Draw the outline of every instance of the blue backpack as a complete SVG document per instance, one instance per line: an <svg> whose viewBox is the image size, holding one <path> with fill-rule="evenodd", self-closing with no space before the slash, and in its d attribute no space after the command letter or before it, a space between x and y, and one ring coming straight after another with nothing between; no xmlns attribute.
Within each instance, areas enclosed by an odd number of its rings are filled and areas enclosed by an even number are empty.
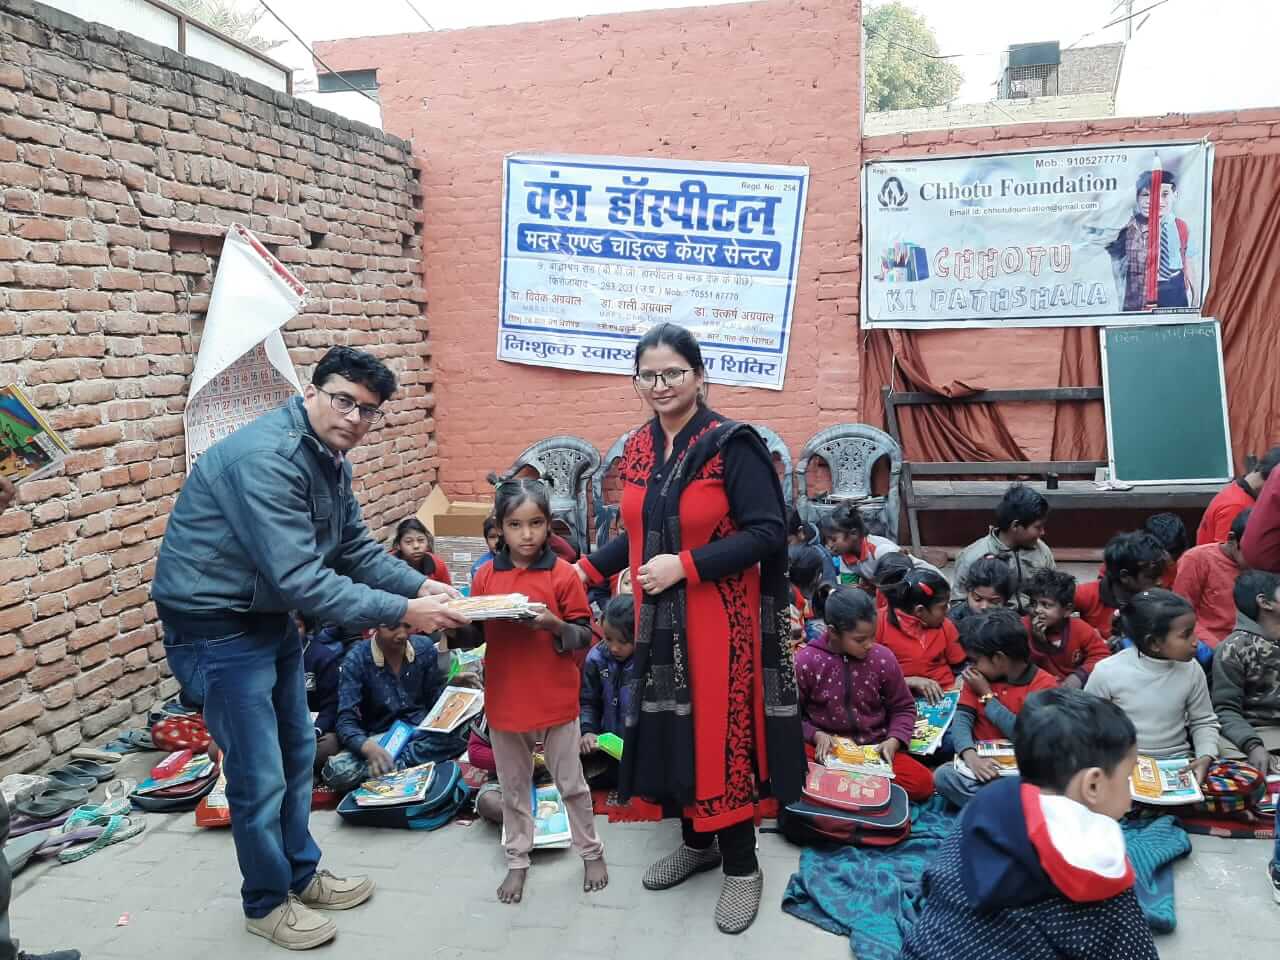
<svg viewBox="0 0 1280 960"><path fill-rule="evenodd" d="M452 760L437 763L434 777L424 799L420 802L388 807L359 807L350 793L343 798L337 809L337 814L350 824L365 826L421 830L435 830L450 822L471 797L472 791L463 778L458 764Z"/></svg>

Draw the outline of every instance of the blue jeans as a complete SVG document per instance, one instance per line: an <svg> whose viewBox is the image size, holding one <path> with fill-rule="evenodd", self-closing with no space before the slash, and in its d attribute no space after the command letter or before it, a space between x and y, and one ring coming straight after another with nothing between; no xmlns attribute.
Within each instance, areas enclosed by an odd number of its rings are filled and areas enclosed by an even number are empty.
<svg viewBox="0 0 1280 960"><path fill-rule="evenodd" d="M228 635L206 636L165 628L164 644L170 667L190 700L203 703L204 719L214 740L222 750L235 847L243 881L241 892L245 916L261 919L286 900L290 891L301 893L313 878L321 853L309 831L316 738L306 700L301 639L290 617L247 631Z"/></svg>

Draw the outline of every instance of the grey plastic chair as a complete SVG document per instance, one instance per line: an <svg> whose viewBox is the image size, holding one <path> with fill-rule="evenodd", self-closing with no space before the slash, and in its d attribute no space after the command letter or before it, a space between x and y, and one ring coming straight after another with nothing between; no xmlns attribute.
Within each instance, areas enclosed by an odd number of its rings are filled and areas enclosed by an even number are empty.
<svg viewBox="0 0 1280 960"><path fill-rule="evenodd" d="M527 469L532 469L549 484L553 518L564 522L570 529L570 540L580 552L585 552L587 545L588 516L587 491L593 476L600 466L601 458L596 448L582 438L566 435L557 435L542 440L525 449L503 475L502 479L512 478Z"/></svg>
<svg viewBox="0 0 1280 960"><path fill-rule="evenodd" d="M627 441L635 431L634 429L619 436L609 448L602 461L591 477L592 501L595 526L595 546L598 550L610 539L609 532L615 522L620 511L620 505L607 503L604 494L604 481L612 466L621 460Z"/></svg>
<svg viewBox="0 0 1280 960"><path fill-rule="evenodd" d="M902 453L900 446L885 432L866 424L841 424L822 430L807 441L795 468L796 506L804 520L815 524L842 502L856 501L864 518L881 520L894 541L898 542ZM822 460L829 466L832 484L830 493L811 499L807 492L807 471L814 456ZM875 465L883 457L889 457L890 473L887 496L879 497L872 494L872 476Z"/></svg>
<svg viewBox="0 0 1280 960"><path fill-rule="evenodd" d="M793 461L787 445L775 431L764 425L757 423L750 424L760 435L765 442L769 452L780 459L783 469L781 480L785 503L788 508L794 505L793 470Z"/></svg>

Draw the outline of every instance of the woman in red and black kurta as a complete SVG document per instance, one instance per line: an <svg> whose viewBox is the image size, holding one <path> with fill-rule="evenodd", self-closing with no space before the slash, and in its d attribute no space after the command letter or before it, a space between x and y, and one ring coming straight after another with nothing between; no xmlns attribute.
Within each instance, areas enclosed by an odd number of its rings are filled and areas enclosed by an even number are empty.
<svg viewBox="0 0 1280 960"><path fill-rule="evenodd" d="M770 455L756 433L704 406L704 369L697 341L682 327L666 324L652 329L636 347L636 387L657 415L627 441L621 468L623 533L579 565L585 577L595 584L629 568L637 598L636 694L626 720L619 793L657 799L681 811L684 845L646 871L643 884L650 889L665 889L724 861L725 880L715 919L721 930L737 933L749 927L758 909L763 880L755 854L754 820L757 801L768 792L784 803L797 799L806 768L789 636L789 607L783 498Z"/></svg>

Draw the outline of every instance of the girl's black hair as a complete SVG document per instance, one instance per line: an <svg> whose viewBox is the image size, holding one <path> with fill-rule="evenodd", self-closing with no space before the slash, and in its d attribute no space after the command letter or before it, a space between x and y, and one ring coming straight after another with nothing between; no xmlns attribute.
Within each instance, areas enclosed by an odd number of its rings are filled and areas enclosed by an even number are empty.
<svg viewBox="0 0 1280 960"><path fill-rule="evenodd" d="M876 606L872 595L858 587L847 585L833 587L825 597L823 619L830 630L841 632L854 629L858 623L870 622L874 624L876 620Z"/></svg>
<svg viewBox="0 0 1280 960"><path fill-rule="evenodd" d="M491 533L500 533L501 527L495 515L491 514L485 518L483 526L484 536L487 537Z"/></svg>
<svg viewBox="0 0 1280 960"><path fill-rule="evenodd" d="M788 536L802 535L807 543L813 540L815 532L812 525L804 520L797 509L793 507L789 510L787 520L787 532Z"/></svg>
<svg viewBox="0 0 1280 960"><path fill-rule="evenodd" d="M638 375L641 358L647 350L661 346L667 346L681 356L695 374L705 373L705 368L700 345L692 333L686 328L674 323L663 323L649 329L637 342L634 355L634 370Z"/></svg>
<svg viewBox="0 0 1280 960"><path fill-rule="evenodd" d="M532 502L546 518L549 534L552 515L549 496L546 485L541 480L514 479L502 482L498 485L493 516L501 533L506 516L526 502ZM506 550L506 544L501 540L498 545L498 551Z"/></svg>
<svg viewBox="0 0 1280 960"><path fill-rule="evenodd" d="M1165 638L1173 621L1184 614L1195 613L1190 603L1183 597L1165 589L1153 588L1137 594L1120 608L1118 615L1124 635L1131 639L1140 652L1151 656L1155 643Z"/></svg>
<svg viewBox="0 0 1280 960"><path fill-rule="evenodd" d="M427 539L429 552L434 550L434 538L423 523L415 517L411 516L402 520L397 526L393 540L393 546L398 547L403 538L410 532L417 532L423 534Z"/></svg>
<svg viewBox="0 0 1280 960"><path fill-rule="evenodd" d="M1153 515L1144 522L1144 530L1159 540L1173 559L1179 558L1192 545L1184 522L1175 514L1166 512Z"/></svg>
<svg viewBox="0 0 1280 960"><path fill-rule="evenodd" d="M974 658L1002 653L1011 659L1024 661L1030 658L1029 642L1026 629L1020 616L1012 609L1006 607L986 610L975 617L970 628L966 630L962 641L965 651Z"/></svg>
<svg viewBox="0 0 1280 960"><path fill-rule="evenodd" d="M973 563L969 568L961 585L965 592L969 593L978 588L985 588L993 590L1001 596L1007 603L1013 594L1013 581L1012 570L1008 563L995 556L986 556Z"/></svg>
<svg viewBox="0 0 1280 960"><path fill-rule="evenodd" d="M629 643L634 643L635 623L634 595L626 594L619 594L610 599L606 606L603 615L603 622L617 630Z"/></svg>
<svg viewBox="0 0 1280 960"><path fill-rule="evenodd" d="M911 563L911 559L902 553L896 555L905 556L908 567L899 574L898 569L902 561L895 561L882 576L883 561L877 567L876 584L889 602L888 619L895 627L899 625L898 612L909 612L919 606L929 606L940 601L947 602L950 596L950 585L942 575L926 567L918 567ZM886 560L896 554L888 554Z"/></svg>
<svg viewBox="0 0 1280 960"><path fill-rule="evenodd" d="M823 565L823 554L818 548L807 545L792 545L788 549L788 576L791 583L804 592L814 589L821 577Z"/></svg>
<svg viewBox="0 0 1280 960"><path fill-rule="evenodd" d="M866 522L859 510L856 503L851 501L847 501L838 505L828 516L824 528L832 532L841 532L865 536L867 532Z"/></svg>
<svg viewBox="0 0 1280 960"><path fill-rule="evenodd" d="M815 591L810 601L810 605L815 618L825 622L825 605L827 600L836 587L836 585L831 583L822 583Z"/></svg>
<svg viewBox="0 0 1280 960"><path fill-rule="evenodd" d="M1238 546L1240 544L1246 531L1252 512L1252 507L1242 511L1236 516L1231 525L1229 531L1229 539L1233 539Z"/></svg>

